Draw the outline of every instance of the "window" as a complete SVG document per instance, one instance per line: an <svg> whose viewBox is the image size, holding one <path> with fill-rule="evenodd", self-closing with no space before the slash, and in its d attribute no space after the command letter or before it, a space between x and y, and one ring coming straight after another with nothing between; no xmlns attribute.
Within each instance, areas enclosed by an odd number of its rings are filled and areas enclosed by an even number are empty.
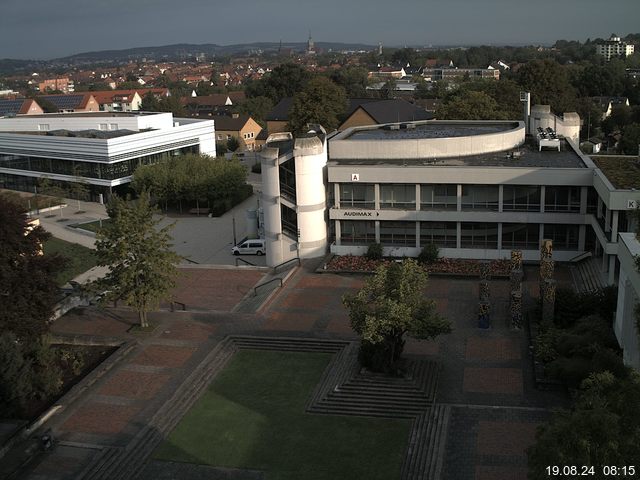
<svg viewBox="0 0 640 480"><path fill-rule="evenodd" d="M375 208L374 189L374 184L357 184L341 184L340 189L340 202L341 208L356 208L371 209Z"/></svg>
<svg viewBox="0 0 640 480"><path fill-rule="evenodd" d="M114 123L111 123L110 125L110 129L113 130L118 130L118 124Z"/></svg>
<svg viewBox="0 0 640 480"><path fill-rule="evenodd" d="M415 192L416 188L414 184L382 184L380 187L380 208L395 209L415 210Z"/></svg>
<svg viewBox="0 0 640 480"><path fill-rule="evenodd" d="M108 128L108 124L104 123L100 123L102 124L99 124L99 130L106 131Z"/></svg>
<svg viewBox="0 0 640 480"><path fill-rule="evenodd" d="M48 124L39 124L38 126L38 130L41 131L49 131L50 127L50 125Z"/></svg>
<svg viewBox="0 0 640 480"><path fill-rule="evenodd" d="M544 224L544 238L552 239L554 249L559 250L578 250L578 245L579 225L554 224Z"/></svg>
<svg viewBox="0 0 640 480"><path fill-rule="evenodd" d="M462 190L462 210L484 210L497 211L498 209L499 186L469 185L463 185Z"/></svg>
<svg viewBox="0 0 640 480"><path fill-rule="evenodd" d="M444 247L456 248L457 226L456 222L420 222L420 245L424 246L432 243L436 245L440 248L446 248Z"/></svg>
<svg viewBox="0 0 640 480"><path fill-rule="evenodd" d="M502 249L509 249L537 250L539 247L539 224L530 224L502 223Z"/></svg>
<svg viewBox="0 0 640 480"><path fill-rule="evenodd" d="M218 140L223 140L223 136L220 134L218 134L217 137Z"/></svg>
<svg viewBox="0 0 640 480"><path fill-rule="evenodd" d="M445 184L443 185L421 185L421 210L457 210L457 184Z"/></svg>
<svg viewBox="0 0 640 480"><path fill-rule="evenodd" d="M395 221L382 221L380 224L380 241L383 245L390 246L415 246L416 240L416 226L415 222Z"/></svg>
<svg viewBox="0 0 640 480"><path fill-rule="evenodd" d="M340 225L341 227L341 243L347 245L368 245L375 242L375 221L341 221Z"/></svg>
<svg viewBox="0 0 640 480"><path fill-rule="evenodd" d="M534 186L504 185L503 190L503 211L540 211L540 186Z"/></svg>
<svg viewBox="0 0 640 480"><path fill-rule="evenodd" d="M552 212L580 212L580 187L572 186L547 186L545 190L545 211Z"/></svg>
<svg viewBox="0 0 640 480"><path fill-rule="evenodd" d="M497 249L498 239L498 224L494 223L466 222L461 223L461 248Z"/></svg>

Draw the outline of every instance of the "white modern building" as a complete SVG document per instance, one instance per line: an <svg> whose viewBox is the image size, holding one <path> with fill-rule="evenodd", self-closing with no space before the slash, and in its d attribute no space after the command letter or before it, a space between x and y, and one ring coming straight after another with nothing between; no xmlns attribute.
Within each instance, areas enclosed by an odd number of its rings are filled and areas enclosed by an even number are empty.
<svg viewBox="0 0 640 480"><path fill-rule="evenodd" d="M99 194L109 195L113 190L130 182L136 166L156 163L166 156L189 153L199 153L215 156L215 135L214 122L209 120L174 118L171 113L126 113L88 112L86 113L48 114L0 118L0 188L33 191L38 179L45 177L54 182L74 182L81 178L91 189L92 198L96 199Z"/></svg>
<svg viewBox="0 0 640 480"><path fill-rule="evenodd" d="M513 121L425 121L349 128L328 138L319 126L297 139L288 133L271 134L261 155L263 183L262 203L268 265L274 266L295 257L308 258L324 256L328 251L340 255L363 255L372 243L382 243L385 256L416 257L425 245L436 244L443 256L454 258L493 259L508 258L512 249L522 250L525 261L538 261L541 239L553 239L555 261L568 261L581 258L587 253L596 258L610 285L618 281L620 289L615 329L627 363L640 368L634 309L640 297L640 276L635 266L635 255L640 255L640 245L631 232L637 227L633 210L640 204L640 171L633 158L589 157L583 154L572 139L576 114L552 120L545 116L546 109L533 108L527 122ZM543 125L561 125L568 138Z"/></svg>
<svg viewBox="0 0 640 480"><path fill-rule="evenodd" d="M608 61L613 57L626 57L632 55L634 52L634 45L621 41L621 38L615 34L612 34L608 40L596 45L596 53L604 57Z"/></svg>

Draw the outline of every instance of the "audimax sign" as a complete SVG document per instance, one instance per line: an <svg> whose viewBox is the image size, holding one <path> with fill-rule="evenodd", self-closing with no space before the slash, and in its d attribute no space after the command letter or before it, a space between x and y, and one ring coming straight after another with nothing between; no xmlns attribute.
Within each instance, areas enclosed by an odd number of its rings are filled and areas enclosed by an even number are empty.
<svg viewBox="0 0 640 480"><path fill-rule="evenodd" d="M343 214L344 217L377 217L380 215L379 212L373 211L351 210L353 211L344 211Z"/></svg>

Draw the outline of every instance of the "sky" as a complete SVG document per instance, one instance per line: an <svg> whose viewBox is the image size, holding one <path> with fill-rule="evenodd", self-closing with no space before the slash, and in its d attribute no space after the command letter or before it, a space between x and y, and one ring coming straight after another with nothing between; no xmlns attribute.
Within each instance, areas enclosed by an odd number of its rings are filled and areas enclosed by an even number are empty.
<svg viewBox="0 0 640 480"><path fill-rule="evenodd" d="M640 33L640 0L449 0L240 0L0 0L0 58L49 59L82 52L184 43L213 43L221 45L258 42L305 42L310 32L316 42L326 41L394 46L461 45L550 44L559 39L584 41L588 38L607 37L612 34Z"/></svg>

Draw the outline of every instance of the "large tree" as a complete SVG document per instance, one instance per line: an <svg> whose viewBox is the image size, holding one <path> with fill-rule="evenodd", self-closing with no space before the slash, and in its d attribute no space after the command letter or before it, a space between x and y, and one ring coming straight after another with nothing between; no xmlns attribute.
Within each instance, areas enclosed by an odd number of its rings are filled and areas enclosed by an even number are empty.
<svg viewBox="0 0 640 480"><path fill-rule="evenodd" d="M498 109L497 102L490 96L484 92L478 91L465 90L448 100L438 108L436 115L438 119L455 120L484 120L501 119L506 118L505 114Z"/></svg>
<svg viewBox="0 0 640 480"><path fill-rule="evenodd" d="M327 131L331 131L338 127L339 120L346 110L347 102L345 90L325 77L316 77L308 82L306 86L302 91L295 95L289 116L289 128L296 133L304 133L307 124L321 124Z"/></svg>
<svg viewBox="0 0 640 480"><path fill-rule="evenodd" d="M114 196L107 206L107 211L111 220L98 232L96 242L96 253L99 264L110 268L106 276L96 282L96 287L103 291L105 300L122 300L138 312L141 327L148 326L147 313L157 307L161 300L169 298L178 272L176 266L181 258L171 250L171 238L169 234L172 225L160 229L147 193L143 192L136 201L126 200Z"/></svg>
<svg viewBox="0 0 640 480"><path fill-rule="evenodd" d="M532 94L532 103L550 105L554 112L561 113L574 111L576 107L576 96L575 91L569 80L569 77L567 69L553 60L547 59L542 60L534 60L527 63L518 70L517 78L518 82L521 86Z"/></svg>
<svg viewBox="0 0 640 480"><path fill-rule="evenodd" d="M51 236L41 228L43 227L30 225L22 208L5 197L0 195L0 272L0 332L10 331L24 341L34 339L45 333L58 295L58 288L54 278L64 262L61 257L42 255L42 244Z"/></svg>
<svg viewBox="0 0 640 480"><path fill-rule="evenodd" d="M595 373L583 382L582 388L572 409L556 412L550 422L539 428L534 446L529 449L529 478L535 480L548 478L546 467L552 465L583 465L595 467L595 475L588 478L611 478L603 474L602 466L635 466L637 475L640 462L640 414L640 377L637 372L629 373L621 378L617 378L609 372ZM627 478L635 476L627 474Z"/></svg>
<svg viewBox="0 0 640 480"><path fill-rule="evenodd" d="M352 328L363 338L359 357L364 366L379 371L393 371L400 357L405 343L405 335L421 339L433 339L439 335L451 332L451 323L438 314L434 301L424 297L428 278L426 271L413 260L406 260L401 263L394 263L380 266L373 277L367 280L361 290L354 295L345 295L342 302L348 310Z"/></svg>
<svg viewBox="0 0 640 480"><path fill-rule="evenodd" d="M270 98L274 104L278 102L285 97L291 97L303 89L307 82L312 78L312 74L301 66L293 63L285 63L276 67L269 73L259 80L247 82L245 91L248 97L253 97L264 96Z"/></svg>

